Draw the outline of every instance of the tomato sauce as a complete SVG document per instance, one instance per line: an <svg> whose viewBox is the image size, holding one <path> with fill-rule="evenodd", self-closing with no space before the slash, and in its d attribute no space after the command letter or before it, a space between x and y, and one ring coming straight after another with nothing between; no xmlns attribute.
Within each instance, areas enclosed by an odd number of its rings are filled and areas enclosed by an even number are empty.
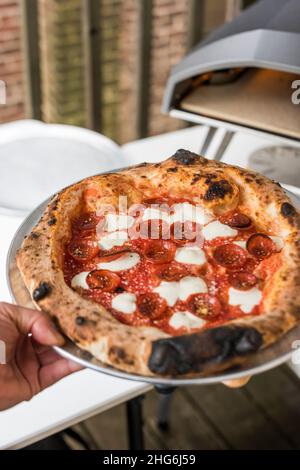
<svg viewBox="0 0 300 470"><path fill-rule="evenodd" d="M272 253L272 241L262 234L258 234L250 218L243 214L232 212L219 218L220 222L234 227L238 233L235 237L216 238L211 241L201 241L201 247L204 251L207 261L203 266L176 262L175 258L176 248L189 244L189 240L177 242L172 239L166 240L159 239L155 240L146 237L128 239L123 246L116 246L110 250L100 250L97 241L96 230L99 223L103 224L103 219L92 212L87 212L80 215L72 224L72 239L65 245L63 270L66 283L71 287L72 278L80 272L93 272L86 277L90 289L76 288L83 297L103 305L119 321L132 326L155 326L172 335L178 335L187 333L185 328L174 329L168 324L173 312L190 312L206 321L203 329L220 325L237 318L246 316L239 306L232 306L228 304L229 297L228 292L230 287L246 290L256 285L260 287L268 280L280 265L280 257L277 252ZM177 282L185 276L201 276L205 281L208 288L207 294L195 294L184 301L178 300L173 307L167 306L166 301L152 291L163 282ZM132 268L110 274L107 270L99 270L98 263L115 259L127 252L139 253L140 262ZM132 314L124 314L112 308L112 301L115 296L124 292L134 293L137 298L137 310ZM188 200L171 200L167 198L157 197L145 202L149 204L165 202L170 206L176 202L184 202ZM233 242L239 241L248 242L250 238L251 252ZM248 315L259 315L261 305L257 305ZM139 223L139 215L137 215L135 223Z"/></svg>

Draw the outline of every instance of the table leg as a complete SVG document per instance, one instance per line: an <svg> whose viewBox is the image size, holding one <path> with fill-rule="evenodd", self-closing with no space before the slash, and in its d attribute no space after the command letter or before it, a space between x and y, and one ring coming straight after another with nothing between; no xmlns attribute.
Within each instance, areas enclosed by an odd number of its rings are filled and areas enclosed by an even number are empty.
<svg viewBox="0 0 300 470"><path fill-rule="evenodd" d="M145 396L139 396L130 400L126 403L127 411L127 416L128 438L129 450L144 450L143 420L143 410L142 401Z"/></svg>
<svg viewBox="0 0 300 470"><path fill-rule="evenodd" d="M159 397L158 416L157 423L158 427L163 431L167 431L169 428L169 420L172 398L174 390L175 392L175 387L161 386L158 385L155 387L160 396Z"/></svg>

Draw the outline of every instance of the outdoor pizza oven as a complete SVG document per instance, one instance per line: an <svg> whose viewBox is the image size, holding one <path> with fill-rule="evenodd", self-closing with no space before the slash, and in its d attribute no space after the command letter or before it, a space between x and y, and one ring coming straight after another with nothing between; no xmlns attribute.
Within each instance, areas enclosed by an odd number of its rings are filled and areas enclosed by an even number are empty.
<svg viewBox="0 0 300 470"><path fill-rule="evenodd" d="M300 86L300 0L261 0L246 10L234 20L213 32L209 37L198 45L172 70L166 88L163 105L163 111L175 117L198 123L204 123L213 126L220 125L220 122L231 131L243 127L295 139L300 139L300 94L297 90Z"/></svg>

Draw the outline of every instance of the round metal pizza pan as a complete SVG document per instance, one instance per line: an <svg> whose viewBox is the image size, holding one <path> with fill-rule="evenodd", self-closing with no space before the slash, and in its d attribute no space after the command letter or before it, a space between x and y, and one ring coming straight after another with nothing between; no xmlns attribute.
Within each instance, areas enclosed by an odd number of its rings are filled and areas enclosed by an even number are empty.
<svg viewBox="0 0 300 470"><path fill-rule="evenodd" d="M196 375L190 378L175 378L151 377L128 373L120 371L99 361L67 339L64 347L54 347L57 353L80 364L85 367L90 368L105 374L125 379L149 383L155 385L166 386L201 385L222 382L241 378L250 375L255 375L266 371L282 364L291 358L300 338L300 325L298 325L281 338L273 345L258 352L250 356L248 360L241 366L216 374L209 376ZM40 218L44 211L47 205L49 200L46 200L31 213L20 226L13 239L7 257L7 280L12 298L16 304L33 308L30 296L21 277L15 261L16 253L20 247L25 236L29 233ZM300 199L293 194L287 191L287 193L295 205L300 208Z"/></svg>

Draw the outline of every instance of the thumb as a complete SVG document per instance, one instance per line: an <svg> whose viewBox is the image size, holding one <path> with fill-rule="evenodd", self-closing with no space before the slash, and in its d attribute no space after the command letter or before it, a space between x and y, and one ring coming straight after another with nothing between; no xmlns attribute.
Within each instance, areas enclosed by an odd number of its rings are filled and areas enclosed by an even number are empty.
<svg viewBox="0 0 300 470"><path fill-rule="evenodd" d="M20 334L27 335L31 333L34 340L43 345L51 346L56 345L64 345L64 338L57 330L46 314L37 310L29 309L6 303L0 303L0 313L3 315L14 324Z"/></svg>

